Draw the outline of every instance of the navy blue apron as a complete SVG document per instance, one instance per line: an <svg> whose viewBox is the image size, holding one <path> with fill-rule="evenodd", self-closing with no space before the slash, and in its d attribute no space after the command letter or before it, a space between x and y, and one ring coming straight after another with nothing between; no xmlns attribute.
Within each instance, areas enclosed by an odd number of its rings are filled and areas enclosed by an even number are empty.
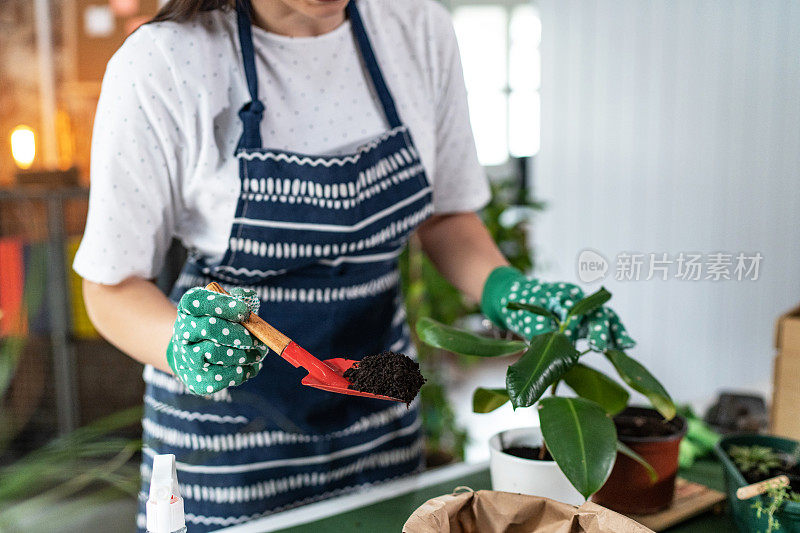
<svg viewBox="0 0 800 533"><path fill-rule="evenodd" d="M261 148L260 126L264 109L259 99L248 0L237 4L239 39L251 101L238 112L244 129L236 151L242 185L227 250L220 262L191 254L170 296L176 303L187 289L216 281L225 287L242 286L256 289L262 303L258 314L319 358L344 357L356 359L388 349L413 353L400 292L397 258L414 228L433 212L431 187L407 127L401 121L370 44L354 0L346 8L360 53L388 122L388 131L344 156L321 156ZM210 531L421 470L423 445L417 403L406 405L329 393L299 384L306 373L270 352L259 374L242 385L207 396L190 395L178 379L146 366L142 503L147 493L153 453L175 453L189 532Z"/></svg>

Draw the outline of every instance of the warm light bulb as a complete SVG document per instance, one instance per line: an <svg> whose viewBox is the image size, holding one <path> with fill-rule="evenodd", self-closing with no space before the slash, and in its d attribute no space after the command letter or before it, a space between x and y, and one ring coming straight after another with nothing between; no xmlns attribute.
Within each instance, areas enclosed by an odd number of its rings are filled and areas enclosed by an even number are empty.
<svg viewBox="0 0 800 533"><path fill-rule="evenodd" d="M18 167L24 170L31 166L35 157L35 135L33 129L24 125L19 125L12 130L10 141L11 141L12 156Z"/></svg>

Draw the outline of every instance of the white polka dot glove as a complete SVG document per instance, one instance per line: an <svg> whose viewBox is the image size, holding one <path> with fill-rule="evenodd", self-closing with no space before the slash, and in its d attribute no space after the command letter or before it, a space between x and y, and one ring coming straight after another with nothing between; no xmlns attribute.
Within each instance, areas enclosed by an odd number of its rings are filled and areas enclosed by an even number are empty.
<svg viewBox="0 0 800 533"><path fill-rule="evenodd" d="M560 282L556 283L546 282L527 277L513 267L497 267L489 276L484 286L481 303L482 312L498 326L506 328L529 340L535 336L556 330L555 321L525 310L508 310L507 305L513 302L533 305L547 309L557 315L563 322L571 308L584 297L583 291L574 284ZM564 332L573 342L585 338L593 351L603 352L608 349L626 349L634 346L635 342L628 334L616 313L612 309L603 306L584 316L577 316L569 322Z"/></svg>
<svg viewBox="0 0 800 533"><path fill-rule="evenodd" d="M253 290L234 288L228 296L197 287L187 291L178 303L178 313L171 341L167 349L167 360L175 375L195 394L210 394L231 386L238 385L255 376L261 368L261 362L268 352L268 348L256 339L239 323L245 319L251 311L257 314L259 301Z"/></svg>

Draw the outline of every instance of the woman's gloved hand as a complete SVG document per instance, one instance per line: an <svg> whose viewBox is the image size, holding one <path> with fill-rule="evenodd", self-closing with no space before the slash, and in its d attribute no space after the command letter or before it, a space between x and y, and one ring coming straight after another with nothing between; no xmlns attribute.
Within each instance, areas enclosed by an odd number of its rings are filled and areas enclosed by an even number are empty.
<svg viewBox="0 0 800 533"><path fill-rule="evenodd" d="M481 303L482 312L498 326L506 328L529 340L535 336L553 331L556 327L552 320L525 310L509 310L506 306L512 302L526 303L542 307L554 313L563 321L572 307L584 297L583 291L576 285L562 282L552 283L529 278L516 269L507 266L497 268L491 272L484 286ZM600 352L610 349L623 349L633 347L636 343L628 334L616 313L610 308L603 306L585 316L572 319L564 332L573 342L586 337L592 350Z"/></svg>
<svg viewBox="0 0 800 533"><path fill-rule="evenodd" d="M253 290L233 288L230 296L217 293L200 287L189 289L180 300L172 339L167 349L167 360L174 373L190 391L199 394L209 394L231 386L238 385L255 376L261 368L261 361L268 352L268 348L252 336L240 323L252 312L258 312L259 299Z"/></svg>

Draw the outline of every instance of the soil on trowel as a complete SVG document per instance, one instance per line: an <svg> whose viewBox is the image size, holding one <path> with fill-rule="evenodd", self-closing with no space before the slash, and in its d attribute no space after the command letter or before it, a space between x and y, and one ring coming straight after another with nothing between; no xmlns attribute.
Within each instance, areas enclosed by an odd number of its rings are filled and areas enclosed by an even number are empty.
<svg viewBox="0 0 800 533"><path fill-rule="evenodd" d="M354 390L396 398L408 404L416 397L421 387L426 381L420 372L418 363L402 353L385 351L378 354L368 355L343 373L344 377L350 381L350 388Z"/></svg>

